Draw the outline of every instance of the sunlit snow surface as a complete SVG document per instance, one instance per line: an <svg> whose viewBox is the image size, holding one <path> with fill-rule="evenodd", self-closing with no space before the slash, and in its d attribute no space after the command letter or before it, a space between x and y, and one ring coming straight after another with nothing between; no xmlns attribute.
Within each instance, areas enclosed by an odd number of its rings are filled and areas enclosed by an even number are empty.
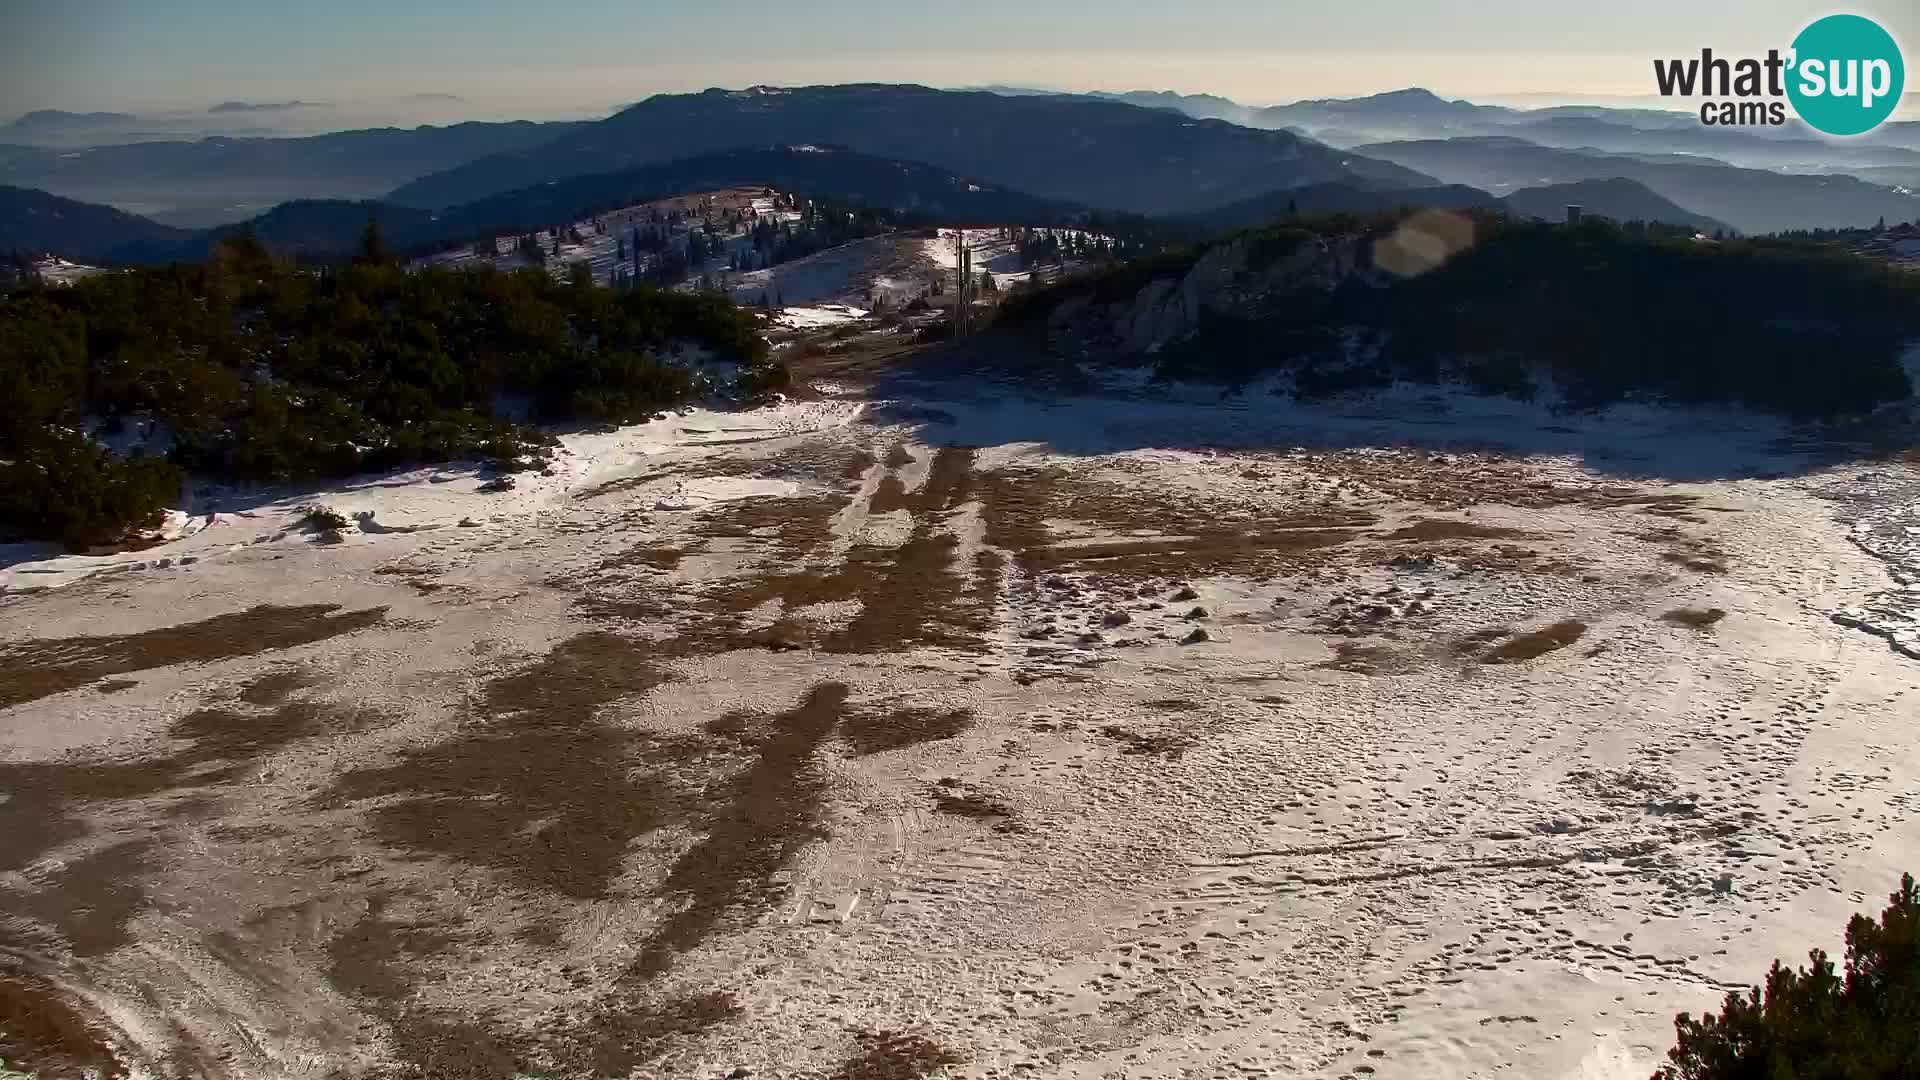
<svg viewBox="0 0 1920 1080"><path fill-rule="evenodd" d="M1832 613L1835 620L1887 638L1894 649L1920 659L1920 492L1909 489L1888 493L1885 506L1868 512L1853 524L1852 539L1864 550L1884 561L1894 585L1856 605Z"/></svg>

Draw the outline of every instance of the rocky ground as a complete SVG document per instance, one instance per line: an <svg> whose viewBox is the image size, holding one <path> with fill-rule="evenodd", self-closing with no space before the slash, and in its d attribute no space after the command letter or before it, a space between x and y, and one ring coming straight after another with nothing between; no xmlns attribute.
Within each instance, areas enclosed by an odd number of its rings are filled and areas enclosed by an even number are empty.
<svg viewBox="0 0 1920 1080"><path fill-rule="evenodd" d="M571 437L552 474L488 495L476 475L429 471L281 501L206 496L179 540L139 554L16 562L0 585L0 1059L43 1075L564 1077L1630 1077L1653 1070L1679 1009L1701 1010L1778 958L1836 946L1847 914L1879 906L1920 847L1916 660L1831 616L1882 601L1891 586L1876 509L1915 501L1914 463L1816 467L1762 424L1652 413L1575 422L1430 395L1314 411L1258 400L1185 404L1164 393L1036 400L974 383L896 394L827 387L823 399L736 415L693 414L619 433ZM355 522L332 537L300 523L316 500Z"/></svg>

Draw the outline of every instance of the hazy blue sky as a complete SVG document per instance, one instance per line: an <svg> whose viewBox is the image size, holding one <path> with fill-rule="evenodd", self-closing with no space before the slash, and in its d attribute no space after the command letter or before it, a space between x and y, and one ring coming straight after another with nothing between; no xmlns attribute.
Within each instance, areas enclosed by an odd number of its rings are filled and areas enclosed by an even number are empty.
<svg viewBox="0 0 1920 1080"><path fill-rule="evenodd" d="M1651 57L1699 50L1755 51L1786 45L1800 26L1835 7L1789 0L1344 0L1328 3L1299 0L966 0L950 5L910 0L655 2L648 0L78 0L0 0L0 117L34 108L145 110L200 108L225 99L354 101L429 92L458 93L489 113L598 109L658 92L767 83L914 81L943 86L1012 83L1071 89L1161 88L1216 92L1254 103L1364 93L1417 84L1464 97L1560 92L1571 97L1651 93ZM1875 0L1841 8L1876 17L1902 41L1910 67L1920 66L1920 2Z"/></svg>

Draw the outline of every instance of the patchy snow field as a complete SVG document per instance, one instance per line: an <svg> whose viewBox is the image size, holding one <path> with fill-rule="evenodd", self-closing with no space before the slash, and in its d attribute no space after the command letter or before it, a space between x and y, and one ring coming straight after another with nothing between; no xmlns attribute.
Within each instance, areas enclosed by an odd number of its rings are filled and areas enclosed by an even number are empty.
<svg viewBox="0 0 1920 1080"><path fill-rule="evenodd" d="M73 262L57 257L49 257L33 261L29 271L43 283L50 285L67 285L92 276L111 272L103 268Z"/></svg>
<svg viewBox="0 0 1920 1080"><path fill-rule="evenodd" d="M1315 409L1180 390L1041 401L975 383L892 401L839 398L570 437L552 472L491 495L467 472L425 470L294 497L199 492L170 542L133 555L17 561L0 578L0 990L18 1022L0 1030L0 1057L61 1075L126 1063L149 1075L334 1076L991 1077L1645 1077L1670 1041L1674 1011L1706 1009L1778 958L1836 946L1847 914L1879 907L1920 846L1920 662L1834 618L1913 582L1915 463L1818 468L1768 426L1734 417L1633 412L1595 420L1420 393ZM316 502L352 521L333 545L298 520Z"/></svg>
<svg viewBox="0 0 1920 1080"><path fill-rule="evenodd" d="M959 230L941 229L937 238L923 241L928 259L949 273L958 269L960 245L963 236L972 259L973 274L977 278L982 271L992 272L997 287L1002 290L1031 279L1032 272L1021 267L1019 245L1014 241L1001 239L990 229Z"/></svg>
<svg viewBox="0 0 1920 1080"><path fill-rule="evenodd" d="M635 227L650 228L655 212L666 217L677 211L690 216L665 227L684 250L687 235L701 222L700 215L705 208L720 216L729 210L742 212L750 219L779 223L799 220L798 212L776 209L774 198L760 194L762 189L735 188L673 197L629 206L571 223L584 242L575 244L563 229L558 250L554 255L555 229L542 230L536 234L548 256L544 266L556 280L564 280L574 263L587 262L597 284L610 285L615 269L632 269L632 261L620 262L621 238ZM518 236L500 236L490 252L470 244L413 261L411 268L473 269L488 266L503 270L524 269L533 263L514 246ZM725 270L728 256L753 246L744 226L723 237L727 250L704 269L724 279L734 277ZM654 265L655 255L644 255L639 263L643 271Z"/></svg>
<svg viewBox="0 0 1920 1080"><path fill-rule="evenodd" d="M942 273L923 253L924 242L897 232L855 241L766 269L728 275L725 281L732 297L740 306L786 308L790 317L796 308L849 307L865 309L877 306L899 308L928 293ZM818 322L792 325L826 325Z"/></svg>

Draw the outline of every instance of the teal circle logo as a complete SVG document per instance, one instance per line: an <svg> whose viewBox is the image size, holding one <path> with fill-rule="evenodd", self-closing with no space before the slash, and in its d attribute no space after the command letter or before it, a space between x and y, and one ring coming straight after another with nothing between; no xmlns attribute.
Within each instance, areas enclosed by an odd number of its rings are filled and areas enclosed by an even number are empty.
<svg viewBox="0 0 1920 1080"><path fill-rule="evenodd" d="M1793 57L1788 83L1788 95L1800 119L1816 129L1829 135L1850 136L1865 133L1886 120L1900 103L1904 90L1904 64L1898 45L1889 33L1873 20L1858 15L1842 14L1823 17L1804 28L1792 43Z"/></svg>

